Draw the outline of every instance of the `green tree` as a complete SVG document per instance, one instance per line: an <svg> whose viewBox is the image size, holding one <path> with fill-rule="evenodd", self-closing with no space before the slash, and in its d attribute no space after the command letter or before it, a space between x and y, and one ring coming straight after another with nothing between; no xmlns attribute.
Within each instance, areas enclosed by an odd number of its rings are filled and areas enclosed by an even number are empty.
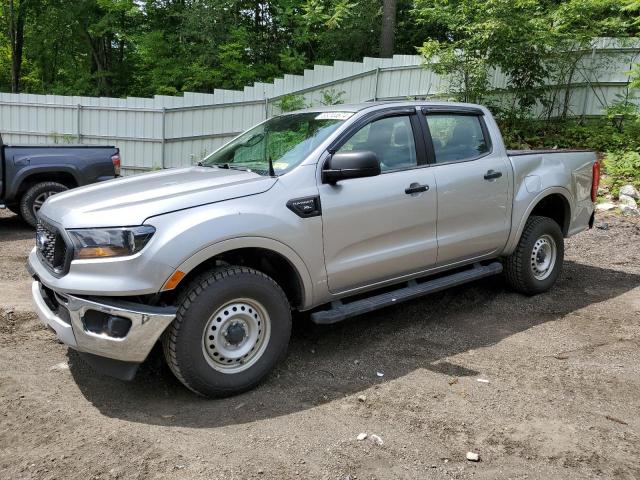
<svg viewBox="0 0 640 480"><path fill-rule="evenodd" d="M570 0L566 2L550 2L542 0L418 0L414 11L419 25L424 25L439 33L435 38L426 40L418 50L425 58L425 62L439 74L447 75L452 83L452 90L459 98L469 101L493 101L487 77L495 68L506 74L513 101L505 111L525 113L541 99L549 78L561 85L568 85L573 81L585 50L596 37L626 35L633 31L630 17L618 0ZM549 111L555 108L558 101L562 103L564 116L569 103L570 89L552 91ZM564 91L564 98L556 98Z"/></svg>
<svg viewBox="0 0 640 480"><path fill-rule="evenodd" d="M14 94L20 91L20 84L22 69L24 41L25 26L30 6L30 0L2 0L2 18L10 47L11 57L11 90Z"/></svg>

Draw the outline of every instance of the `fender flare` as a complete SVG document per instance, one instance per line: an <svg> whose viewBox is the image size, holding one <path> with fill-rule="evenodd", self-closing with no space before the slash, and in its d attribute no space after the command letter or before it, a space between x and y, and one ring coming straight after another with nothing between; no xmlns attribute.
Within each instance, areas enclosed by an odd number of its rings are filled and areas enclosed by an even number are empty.
<svg viewBox="0 0 640 480"><path fill-rule="evenodd" d="M571 216L574 210L574 201L570 191L563 187L549 187L538 193L529 203L523 215L521 217L517 229L512 228L511 232L502 255L509 255L515 250L522 234L527 220L536 206L546 197L555 194L560 194L568 202L569 208L569 225L571 222Z"/></svg>
<svg viewBox="0 0 640 480"><path fill-rule="evenodd" d="M247 248L259 248L272 251L279 254L286 259L297 273L302 287L302 294L303 306L312 304L313 298L313 283L308 268L300 256L290 247L283 243L273 239L265 237L240 237L221 241L208 246L198 251L191 256L179 265L177 269L187 274L204 262L216 256L232 250Z"/></svg>
<svg viewBox="0 0 640 480"><path fill-rule="evenodd" d="M41 166L30 166L20 170L12 182L11 190L6 193L13 197L17 194L24 183L26 181L33 175L50 173L57 174L59 173L68 174L73 178L77 185L83 184L79 180L78 169L71 165L55 166L54 165L50 166L43 165Z"/></svg>

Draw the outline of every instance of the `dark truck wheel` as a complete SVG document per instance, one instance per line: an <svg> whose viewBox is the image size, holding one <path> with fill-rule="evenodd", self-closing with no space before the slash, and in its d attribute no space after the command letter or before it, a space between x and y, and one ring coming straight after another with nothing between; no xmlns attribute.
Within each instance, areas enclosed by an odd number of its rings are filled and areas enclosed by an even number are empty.
<svg viewBox="0 0 640 480"><path fill-rule="evenodd" d="M23 195L19 203L21 217L30 225L35 228L37 223L37 212L39 211L46 199L53 195L67 190L68 189L65 185L55 182L41 182L30 187Z"/></svg>
<svg viewBox="0 0 640 480"><path fill-rule="evenodd" d="M200 395L211 397L222 397L237 394L252 388L262 381L286 354L291 331L291 312L288 300L281 288L269 276L249 268L233 266L211 270L193 280L179 297L177 317L163 335L163 347L166 360L173 373L185 386Z"/></svg>
<svg viewBox="0 0 640 480"><path fill-rule="evenodd" d="M506 278L508 283L514 290L527 295L533 295L544 292L550 289L556 281L561 271L564 255L564 246L563 235L558 224L553 220L547 217L531 216L527 221L521 237L516 249L504 262Z"/></svg>

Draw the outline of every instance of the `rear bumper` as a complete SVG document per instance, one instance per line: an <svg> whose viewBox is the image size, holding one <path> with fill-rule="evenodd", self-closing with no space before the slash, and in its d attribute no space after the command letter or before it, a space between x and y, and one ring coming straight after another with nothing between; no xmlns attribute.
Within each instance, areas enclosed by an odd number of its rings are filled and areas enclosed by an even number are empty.
<svg viewBox="0 0 640 480"><path fill-rule="evenodd" d="M155 307L103 297L97 298L83 298L57 292L45 287L37 280L32 283L32 296L38 316L44 324L54 330L61 341L73 349L95 356L127 363L139 363L144 361L160 336L175 317L176 309L172 307ZM125 333L119 332L118 336L105 332L90 331L91 316L96 317L101 318L129 319L131 325Z"/></svg>

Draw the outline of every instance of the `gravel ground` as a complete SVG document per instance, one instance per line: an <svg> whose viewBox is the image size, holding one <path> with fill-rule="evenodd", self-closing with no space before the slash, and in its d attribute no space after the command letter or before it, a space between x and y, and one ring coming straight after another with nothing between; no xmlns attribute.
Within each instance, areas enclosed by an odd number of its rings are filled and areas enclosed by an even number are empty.
<svg viewBox="0 0 640 480"><path fill-rule="evenodd" d="M96 374L38 323L28 304L28 279L23 266L34 235L14 217L0 212L0 479L96 478L279 479L302 478L351 479L640 478L640 221L613 217L599 218L597 223L608 222L608 229L594 229L568 240L564 271L554 290L531 299L508 291L499 276L330 326L318 327L301 320L295 327L289 355L283 365L258 389L237 397L215 401L200 399L181 387L154 353L133 382L125 383ZM355 439L362 432L379 435L384 444ZM465 460L468 451L481 455L478 463Z"/></svg>

